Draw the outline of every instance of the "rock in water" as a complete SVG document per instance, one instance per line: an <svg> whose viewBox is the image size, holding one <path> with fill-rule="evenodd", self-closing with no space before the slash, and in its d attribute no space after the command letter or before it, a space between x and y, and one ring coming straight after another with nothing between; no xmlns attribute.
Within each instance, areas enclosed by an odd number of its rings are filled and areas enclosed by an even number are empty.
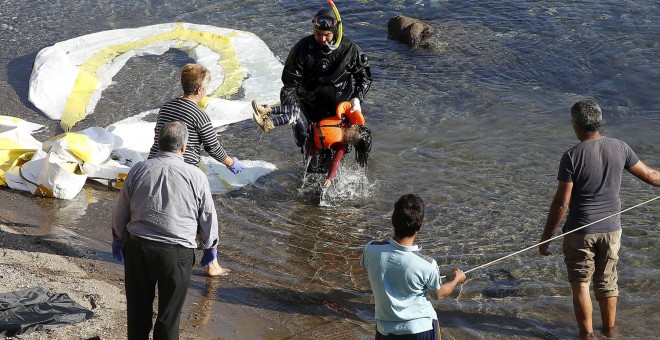
<svg viewBox="0 0 660 340"><path fill-rule="evenodd" d="M390 19L388 23L388 38L402 42L414 48L419 47L428 47L427 39L434 33L435 29L429 24L418 19L404 16L397 16Z"/></svg>

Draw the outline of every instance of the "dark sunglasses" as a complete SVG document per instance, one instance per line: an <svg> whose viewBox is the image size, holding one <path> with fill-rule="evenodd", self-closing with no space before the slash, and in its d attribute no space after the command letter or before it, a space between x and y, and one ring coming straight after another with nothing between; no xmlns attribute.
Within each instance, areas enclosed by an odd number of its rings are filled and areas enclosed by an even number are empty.
<svg viewBox="0 0 660 340"><path fill-rule="evenodd" d="M338 22L335 18L327 16L316 16L318 17L314 17L313 21L315 30L316 29L323 30L329 30L333 27L337 25Z"/></svg>

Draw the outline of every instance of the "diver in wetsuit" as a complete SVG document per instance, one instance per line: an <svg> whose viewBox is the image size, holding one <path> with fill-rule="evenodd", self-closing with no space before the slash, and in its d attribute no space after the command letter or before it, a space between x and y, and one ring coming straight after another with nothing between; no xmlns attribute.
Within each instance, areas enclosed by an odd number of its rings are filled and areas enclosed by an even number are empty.
<svg viewBox="0 0 660 340"><path fill-rule="evenodd" d="M353 110L361 110L360 105L369 89L372 79L367 57L362 52L358 45L339 34L341 22L337 19L334 11L322 8L313 18L314 32L298 41L290 51L282 75L283 87L280 94L281 105L273 107L259 104L253 101L255 123L265 132L279 125L292 125L297 147L304 147L309 134L309 123L314 123L334 115L338 104L344 101L350 101Z"/></svg>

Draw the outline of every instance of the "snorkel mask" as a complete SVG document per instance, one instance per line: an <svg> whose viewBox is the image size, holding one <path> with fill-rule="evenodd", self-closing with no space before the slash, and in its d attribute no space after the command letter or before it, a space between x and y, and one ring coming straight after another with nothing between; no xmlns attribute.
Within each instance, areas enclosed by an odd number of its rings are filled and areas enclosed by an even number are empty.
<svg viewBox="0 0 660 340"><path fill-rule="evenodd" d="M319 30L328 31L332 31L334 35L337 30L338 21L332 16L327 15L327 10L320 10L317 14L313 19L314 28Z"/></svg>
<svg viewBox="0 0 660 340"><path fill-rule="evenodd" d="M323 46L328 52L336 50L339 46L342 40L343 30L342 24L339 13L333 1L331 0L327 0L332 7L332 11L325 9L319 10L314 17L312 21L314 25L314 30L329 31L333 33L333 44L326 44Z"/></svg>

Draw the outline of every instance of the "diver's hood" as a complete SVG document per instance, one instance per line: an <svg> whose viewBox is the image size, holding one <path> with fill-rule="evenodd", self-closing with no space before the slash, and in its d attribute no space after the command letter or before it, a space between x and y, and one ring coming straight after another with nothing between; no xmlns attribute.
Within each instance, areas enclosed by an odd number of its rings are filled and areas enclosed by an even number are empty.
<svg viewBox="0 0 660 340"><path fill-rule="evenodd" d="M331 41L330 45L334 45L336 43L338 36L338 28L339 22L336 17L334 12L329 9L322 9L317 12L312 21L314 25L314 29L319 30L332 32L333 36L333 40ZM333 49L329 46L320 44L323 52L328 53L332 52Z"/></svg>

